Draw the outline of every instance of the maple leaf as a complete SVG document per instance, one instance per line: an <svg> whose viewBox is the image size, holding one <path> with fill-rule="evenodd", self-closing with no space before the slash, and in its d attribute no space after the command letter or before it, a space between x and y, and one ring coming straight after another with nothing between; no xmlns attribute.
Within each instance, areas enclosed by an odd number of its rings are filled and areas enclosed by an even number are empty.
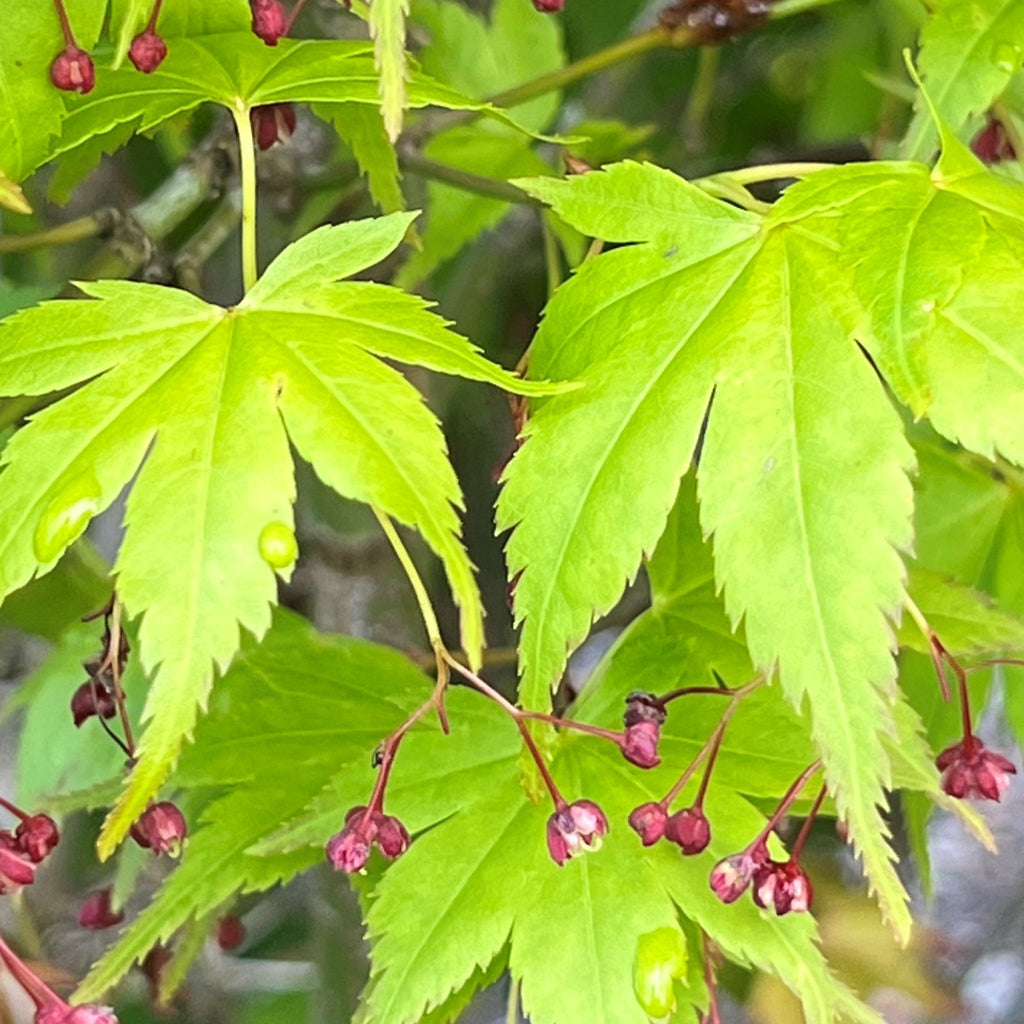
<svg viewBox="0 0 1024 1024"><path fill-rule="evenodd" d="M154 675L137 762L99 843L107 856L163 780L212 685L214 666L225 670L239 644L239 627L260 636L267 629L276 595L274 568L287 575L289 557L280 560L267 538L290 537L295 489L289 440L337 493L374 505L418 531L442 560L461 610L462 642L475 662L482 643L481 605L469 561L458 537L459 490L437 422L407 380L377 355L518 389L535 390L489 362L415 298L373 283L327 283L376 263L398 245L413 217L404 214L317 230L283 252L239 306L223 309L171 288L121 282L96 282L79 286L97 301L56 301L19 313L0 327L0 362L6 394L42 394L89 382L37 415L4 449L0 505L0 593L5 595L53 566L64 550L131 480L125 535L116 566L118 592L130 617L145 614L139 630L143 663Z"/></svg>
<svg viewBox="0 0 1024 1024"><path fill-rule="evenodd" d="M829 247L803 228L785 197L764 217L723 204L666 171L628 162L566 182L520 182L584 234L634 244L591 259L553 298L532 347L532 370L540 374L569 372L586 385L577 392L542 402L527 424L524 443L508 468L498 507L498 527L513 529L507 548L521 638L522 699L530 707L546 707L569 651L583 639L594 616L612 607L645 551L652 551L703 432L698 476L703 529L714 538L715 571L732 623L743 621L754 665L767 670L777 663L781 685L795 708L809 710L812 736L824 760L829 786L886 912L904 937L911 924L880 811L891 772L881 736L893 732L891 705L896 690L891 619L900 613L905 572L898 551L911 545L911 451L877 376L845 331L835 305L846 292Z"/></svg>
<svg viewBox="0 0 1024 1024"><path fill-rule="evenodd" d="M954 132L959 132L972 116L983 114L1005 89L1021 62L1020 40L1024 37L1024 5L1017 0L943 0L929 14L924 24L917 61L931 100L941 117ZM927 160L935 151L938 134L929 103L921 96L901 147L902 156L910 160Z"/></svg>

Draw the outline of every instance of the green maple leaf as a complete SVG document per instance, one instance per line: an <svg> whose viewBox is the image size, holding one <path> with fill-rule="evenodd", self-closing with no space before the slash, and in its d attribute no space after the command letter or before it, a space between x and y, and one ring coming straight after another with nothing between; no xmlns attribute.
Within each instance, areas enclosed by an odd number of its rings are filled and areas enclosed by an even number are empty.
<svg viewBox="0 0 1024 1024"><path fill-rule="evenodd" d="M543 402L529 421L499 502L499 528L514 527L507 549L521 634L522 699L529 706L546 706L569 650L583 639L594 616L612 607L645 551L653 549L708 416L698 474L703 529L714 538L715 571L732 623L744 619L747 644L757 668L777 666L783 689L795 708L809 711L812 736L825 762L829 787L886 913L903 936L911 925L880 810L891 772L882 736L894 729L891 706L895 691L891 624L902 603L904 570L897 549L910 547L912 495L906 473L914 463L899 422L869 364L858 352L832 304L846 293L829 245L806 230L785 197L765 218L724 205L664 170L628 163L572 181L522 183L580 231L614 242L640 242L589 261L553 298L532 348L532 368L540 374L569 371L586 385L577 392Z"/></svg>
<svg viewBox="0 0 1024 1024"><path fill-rule="evenodd" d="M867 349L901 401L918 416L925 415L940 433L989 458L998 452L1017 464L1024 464L1024 424L1018 412L1024 399L1024 346L1015 325L1024 308L1024 185L995 177L947 132L943 157L933 173L921 165L897 163L852 166L826 171L791 189L786 195L809 229L828 235L838 247L837 259L847 271L853 297L845 321ZM878 237L888 238L885 246L876 245Z"/></svg>
<svg viewBox="0 0 1024 1024"><path fill-rule="evenodd" d="M380 101L371 43L333 40L303 40L281 39L276 47L268 47L248 30L174 39L165 62L152 74L140 75L133 67L106 71L98 76L95 89L86 96L68 98L68 112L60 126L60 134L34 162L22 168L19 178L52 157L60 157L67 166L62 177L63 190L106 152L111 152L136 133L151 131L171 118L191 111L208 101L235 111L273 103L298 102L314 105L359 104L376 109ZM405 103L414 108L432 105L481 111L511 126L516 123L488 103L470 99L417 71L409 75Z"/></svg>
<svg viewBox="0 0 1024 1024"><path fill-rule="evenodd" d="M1024 43L1024 4L1018 0L944 0L929 15L921 36L921 47L917 60L930 96L943 120L956 132L960 131L972 116L983 114L1005 89L1015 71L1020 69ZM907 159L921 160L930 158L936 147L937 133L928 105L922 97L902 145L902 153Z"/></svg>
<svg viewBox="0 0 1024 1024"><path fill-rule="evenodd" d="M289 440L337 493L373 504L419 531L444 563L461 613L463 644L476 661L482 641L481 607L472 569L458 536L460 492L436 421L412 386L377 355L511 387L535 390L489 362L417 299L373 283L328 283L377 262L397 246L413 218L408 214L317 230L282 253L240 305L225 310L173 289L119 282L98 282L80 286L99 302L59 301L21 312L0 328L0 362L6 394L43 394L89 380L81 389L37 415L4 449L0 525L0 594L5 595L53 566L64 550L134 477L126 514L127 531L116 565L118 591L130 616L144 615L139 632L144 666L155 674L137 763L103 833L100 850L107 855L164 779L209 692L215 666L225 669L239 644L239 628L260 636L267 629L276 595L274 568L287 575L293 557L292 507L295 491Z"/></svg>

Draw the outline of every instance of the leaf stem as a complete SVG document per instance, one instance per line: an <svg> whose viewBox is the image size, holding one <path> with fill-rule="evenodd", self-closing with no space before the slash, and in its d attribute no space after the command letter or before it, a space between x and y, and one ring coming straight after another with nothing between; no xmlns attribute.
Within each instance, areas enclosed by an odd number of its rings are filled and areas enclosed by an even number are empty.
<svg viewBox="0 0 1024 1024"><path fill-rule="evenodd" d="M693 44L693 33L688 30L668 30L659 26L644 32L630 36L554 71L492 96L489 103L508 109L566 87L632 58L654 50L671 47L685 47Z"/></svg>
<svg viewBox="0 0 1024 1024"><path fill-rule="evenodd" d="M241 99L236 99L232 112L236 127L239 145L242 194L242 270L244 291L248 292L258 281L258 273L256 222L257 189L255 155L255 146L249 110Z"/></svg>
<svg viewBox="0 0 1024 1024"><path fill-rule="evenodd" d="M426 587L407 548L389 516L380 508L371 505L372 510L395 553L412 587L435 659L438 686L441 697L438 702L438 714L445 734L449 731L446 712L443 702L443 693L449 679L448 664L457 664L445 648L436 615Z"/></svg>
<svg viewBox="0 0 1024 1024"><path fill-rule="evenodd" d="M832 168L836 164L816 162L786 162L773 164L756 165L720 172L694 180L693 184L703 187L720 179L728 179L736 184L745 185L791 178L803 178L820 171Z"/></svg>

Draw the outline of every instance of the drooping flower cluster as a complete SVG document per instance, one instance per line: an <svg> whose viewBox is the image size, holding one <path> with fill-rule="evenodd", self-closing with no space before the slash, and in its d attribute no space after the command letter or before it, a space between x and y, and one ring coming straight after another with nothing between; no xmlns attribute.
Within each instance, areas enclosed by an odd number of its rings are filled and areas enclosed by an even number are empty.
<svg viewBox="0 0 1024 1024"><path fill-rule="evenodd" d="M327 859L336 870L352 873L364 870L374 844L387 859L395 859L408 848L410 841L409 833L399 819L367 806L356 806L347 812L343 829L329 840L326 849Z"/></svg>
<svg viewBox="0 0 1024 1024"><path fill-rule="evenodd" d="M0 798L0 805L20 820L13 831L8 829L0 830L0 895L15 893L33 883L37 867L49 856L59 843L60 835L56 824L52 818L45 814L29 815L8 801Z"/></svg>
<svg viewBox="0 0 1024 1024"><path fill-rule="evenodd" d="M988 750L980 739L973 734L943 750L936 759L936 765L942 774L941 786L948 795L958 799L977 797L998 802L1010 783L1010 776L1017 773L1015 765L1001 754Z"/></svg>

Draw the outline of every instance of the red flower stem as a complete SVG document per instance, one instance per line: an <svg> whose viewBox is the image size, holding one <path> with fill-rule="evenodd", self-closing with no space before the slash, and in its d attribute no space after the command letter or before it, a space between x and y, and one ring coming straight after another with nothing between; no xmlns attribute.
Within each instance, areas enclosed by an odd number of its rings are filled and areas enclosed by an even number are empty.
<svg viewBox="0 0 1024 1024"><path fill-rule="evenodd" d="M822 804L827 794L827 787L823 785L791 849L790 858L794 862L798 861L808 836Z"/></svg>
<svg viewBox="0 0 1024 1024"><path fill-rule="evenodd" d="M382 811L385 792L391 771L400 743L412 726L437 705L437 693L436 689L429 699L412 713L398 729L383 741L379 771L363 820L368 820L376 811Z"/></svg>
<svg viewBox="0 0 1024 1024"><path fill-rule="evenodd" d="M568 804L561 794L548 768L544 759L526 725L517 715L515 720L521 736L534 761L557 810L563 810Z"/></svg>
<svg viewBox="0 0 1024 1024"><path fill-rule="evenodd" d="M706 686L695 686L682 688L670 691L657 699L656 703L662 706L678 698L695 694L712 695L733 696L737 691L733 689L729 688Z"/></svg>
<svg viewBox="0 0 1024 1024"><path fill-rule="evenodd" d="M307 0L298 0L293 9L286 23L283 35L288 36L291 32L294 25L306 4Z"/></svg>
<svg viewBox="0 0 1024 1024"><path fill-rule="evenodd" d="M55 7L59 18L66 46L78 47L75 38L63 1L63 0L54 0Z"/></svg>
<svg viewBox="0 0 1024 1024"><path fill-rule="evenodd" d="M813 775L823 766L820 759L813 762L794 782L787 791L779 805L750 847L752 849L764 843L768 836L787 812L796 798Z"/></svg>
<svg viewBox="0 0 1024 1024"><path fill-rule="evenodd" d="M0 958L12 976L31 998L39 1010L47 1005L64 1005L63 1000L52 990L33 972L23 962L0 937Z"/></svg>
<svg viewBox="0 0 1024 1024"><path fill-rule="evenodd" d="M724 735L726 723L720 723L712 737L714 744L709 754L700 786L694 802L694 808L702 810L707 790L721 746Z"/></svg>
<svg viewBox="0 0 1024 1024"><path fill-rule="evenodd" d="M987 660L973 663L964 667L965 672L970 672L978 669L1003 665L1019 666L1024 667L1024 659L1006 658L995 658Z"/></svg>
<svg viewBox="0 0 1024 1024"><path fill-rule="evenodd" d="M147 32L154 32L163 4L163 0L155 0L153 8L145 30Z"/></svg>
<svg viewBox="0 0 1024 1024"><path fill-rule="evenodd" d="M932 636L932 646L934 654L945 662L952 670L957 678L965 743L969 745L973 742L973 732L969 696L967 685L966 671L944 646L937 636Z"/></svg>
<svg viewBox="0 0 1024 1024"><path fill-rule="evenodd" d="M0 807L2 807L17 817L22 821L28 821L29 815L5 799L0 796Z"/></svg>
<svg viewBox="0 0 1024 1024"><path fill-rule="evenodd" d="M543 721L558 727L577 731L609 740L617 744L621 744L623 733L606 729L575 720L562 718L552 715L539 712L522 710L517 708L516 712L518 717L531 720Z"/></svg>
<svg viewBox="0 0 1024 1024"><path fill-rule="evenodd" d="M479 691L497 704L513 719L528 750L536 765L557 809L561 809L567 805L547 767L546 763L526 725L524 719L538 717L542 720L549 721L554 717L532 712L525 712L518 708L476 674L452 657L447 651L443 651L442 656L449 665Z"/></svg>
<svg viewBox="0 0 1024 1024"><path fill-rule="evenodd" d="M765 682L764 676L759 676L750 682L734 690L725 690L717 688L707 688L709 693L726 693L732 698L714 731L676 783L661 801L661 805L667 810L698 768L706 758L711 757L711 765L705 778L702 782L697 801L702 801L707 785L707 781L726 727L738 708L741 699Z"/></svg>

